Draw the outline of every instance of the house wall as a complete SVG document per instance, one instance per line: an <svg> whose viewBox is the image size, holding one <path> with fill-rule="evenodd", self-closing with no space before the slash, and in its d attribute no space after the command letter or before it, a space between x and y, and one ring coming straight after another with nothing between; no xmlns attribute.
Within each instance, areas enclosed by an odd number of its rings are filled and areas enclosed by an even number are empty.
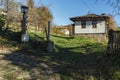
<svg viewBox="0 0 120 80"><path fill-rule="evenodd" d="M104 19L103 21L101 20L102 21L97 21L97 28L92 28L92 21L86 21L86 28L81 28L81 21L76 21L75 24L75 28L74 26L75 30L74 28L74 34L82 34L95 33L106 33L105 25L106 27Z"/></svg>

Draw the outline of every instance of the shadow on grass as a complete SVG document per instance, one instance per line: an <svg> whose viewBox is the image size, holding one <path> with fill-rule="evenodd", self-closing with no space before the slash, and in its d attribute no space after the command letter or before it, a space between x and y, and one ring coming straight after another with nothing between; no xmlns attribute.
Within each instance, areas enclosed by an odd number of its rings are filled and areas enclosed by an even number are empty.
<svg viewBox="0 0 120 80"><path fill-rule="evenodd" d="M14 43L12 44L16 43L20 43L21 37L21 32L14 32L10 30L5 31L7 32L3 31L1 32L0 35L2 38L7 40L6 43L8 40L8 43L11 42L10 44Z"/></svg>
<svg viewBox="0 0 120 80"><path fill-rule="evenodd" d="M62 48L56 45L55 47L59 50L57 52L49 53L38 53L36 52L37 55L33 54L34 53L30 54L29 52L23 52L19 51L13 52L9 54L6 55L5 58L6 59L12 62L12 66L13 65L17 66L24 71L28 71L31 78L32 79L41 79L50 80L50 78L53 78L57 80L92 80L92 79L97 80L108 80L112 79L112 75L110 71L111 71L112 67L115 67L112 65L108 65L108 62L106 58L104 58L104 56L102 52L96 52L88 54L86 54L79 52L74 52L70 50L73 49L79 49L78 47L68 48Z"/></svg>
<svg viewBox="0 0 120 80"><path fill-rule="evenodd" d="M44 40L40 37L35 35L34 35L33 37L28 44L23 44L23 46L19 51L15 51L5 55L4 59L10 61L11 61L11 65L17 66L22 72L20 73L29 72L27 73L31 76L29 78L27 77L22 78L25 79L29 79L34 80L38 79L49 80L52 78L56 79L57 80L110 80L119 79L119 74L115 78L111 77L113 76L115 72L120 70L118 65L119 61L115 64L111 64L111 59L113 59L112 57L106 58L104 52L106 52L102 49L93 51L98 45L97 43L96 46L87 44L78 47L74 47L68 48L69 47L63 48L57 45L55 45L56 51L52 53L48 53L44 52L44 44L46 43L42 42L41 43L37 40L41 39ZM13 37L9 36L4 36L4 35L2 36L11 41L13 40L15 41L18 39L13 39ZM14 32L9 32L11 35L16 36ZM79 50L82 49L86 52L81 51L81 52L76 50ZM14 76L15 73L17 73L16 71L10 76ZM35 39L34 40L34 36L35 36L35 38L37 37L40 39ZM12 70L8 70L12 72L13 72L13 68ZM61 37L59 38L63 38L65 37ZM21 73L17 74L20 75L20 74ZM16 75L15 75L16 77L18 76ZM117 68L115 67L118 66ZM55 37L57 37L56 35ZM115 60L114 62L116 62Z"/></svg>
<svg viewBox="0 0 120 80"><path fill-rule="evenodd" d="M5 33L3 30L0 34L0 36L6 41L0 41L0 45L5 45L6 44L10 47L14 47L18 46L21 50L24 49L22 50L26 49L27 51L27 47L29 49L34 49L32 50L36 49L40 49L38 50L43 49L44 49L45 45L44 47L45 41L42 37L41 37L33 33L34 34L30 35L30 39L29 42L25 43L28 45L24 45L21 41L21 32L15 32L8 29Z"/></svg>

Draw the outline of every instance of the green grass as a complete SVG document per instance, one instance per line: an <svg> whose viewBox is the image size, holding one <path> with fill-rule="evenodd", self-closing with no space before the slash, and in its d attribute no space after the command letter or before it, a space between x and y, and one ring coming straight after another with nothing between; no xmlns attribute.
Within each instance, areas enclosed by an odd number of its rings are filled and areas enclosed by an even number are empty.
<svg viewBox="0 0 120 80"><path fill-rule="evenodd" d="M55 44L55 48L57 49L57 47L66 48L70 48L71 51L75 52L88 53L92 53L102 51L104 52L106 49L106 43L98 43L98 42L87 38L81 37L66 37L56 36L52 36L51 40L52 38L52 42L53 40Z"/></svg>
<svg viewBox="0 0 120 80"><path fill-rule="evenodd" d="M120 55L111 55L111 56L108 56L106 55L107 43L105 43L103 42L103 43L99 43L99 42L87 38L84 38L84 37L62 37L62 36L55 36L54 34L51 39L52 39L52 41L54 41L55 45L56 54L55 54L56 56L55 57L57 60L60 60L63 64L64 66L63 70L62 70L63 72L62 72L64 74L63 77L65 77L65 78L67 77L69 78L69 77L71 77L76 80L87 80L90 79L91 77L94 78L94 80L108 80L108 79L111 79L111 80L119 80L120 79L120 59L119 59ZM69 80L69 79L63 79L63 80ZM67 76L65 77L66 74ZM69 77L68 76L69 75Z"/></svg>
<svg viewBox="0 0 120 80"><path fill-rule="evenodd" d="M55 73L51 75L54 76L58 75L61 79L62 80L119 80L120 78L120 62L119 55L113 55L107 56L106 53L107 43L104 42L100 43L98 42L87 38L74 36L70 37L59 36L55 35L51 35L51 39L54 43L54 52L50 52L50 53L44 51L45 46L45 39L38 33L29 33L30 37L30 42L26 44L23 44L19 43L18 39L12 39L12 36L2 36L0 39L1 43L2 43L14 46L19 45L19 50L22 51L29 56L30 55L37 57L35 59L39 62L37 67L34 68L42 69L42 67L40 67L40 63L44 62L45 63L50 67L47 69L51 68L54 72ZM41 79L46 79L46 80L48 79L44 78L44 75L40 75L42 76ZM29 72L33 75L35 74L30 72L32 71L27 71ZM22 70L26 71L28 70L24 69ZM22 67L18 65L21 69ZM14 34L13 38L15 36ZM13 33L12 31L11 34ZM10 76L5 76L8 77Z"/></svg>

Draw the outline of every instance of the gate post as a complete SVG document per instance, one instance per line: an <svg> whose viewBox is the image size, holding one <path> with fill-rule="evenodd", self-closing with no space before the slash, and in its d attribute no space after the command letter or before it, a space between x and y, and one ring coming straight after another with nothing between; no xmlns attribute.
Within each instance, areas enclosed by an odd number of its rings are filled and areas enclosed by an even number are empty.
<svg viewBox="0 0 120 80"><path fill-rule="evenodd" d="M46 35L47 39L46 43L47 41L46 46L46 50L49 52L53 52L54 47L54 43L50 40L50 28L51 24L49 20L48 22L48 27L47 36Z"/></svg>
<svg viewBox="0 0 120 80"><path fill-rule="evenodd" d="M113 47L114 35L114 30L110 29L108 33L108 45L107 50L107 54L109 54L113 53Z"/></svg>

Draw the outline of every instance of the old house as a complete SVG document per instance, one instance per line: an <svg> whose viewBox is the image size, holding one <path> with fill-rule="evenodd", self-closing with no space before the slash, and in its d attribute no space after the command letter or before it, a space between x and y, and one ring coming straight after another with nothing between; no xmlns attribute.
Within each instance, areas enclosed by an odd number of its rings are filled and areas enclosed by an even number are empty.
<svg viewBox="0 0 120 80"><path fill-rule="evenodd" d="M108 19L111 17L105 14L100 15L92 14L86 14L88 15L73 17L69 19L74 22L73 31L73 35L79 35L89 37L93 37L91 38L98 39L100 41L106 40L107 29L109 26Z"/></svg>

